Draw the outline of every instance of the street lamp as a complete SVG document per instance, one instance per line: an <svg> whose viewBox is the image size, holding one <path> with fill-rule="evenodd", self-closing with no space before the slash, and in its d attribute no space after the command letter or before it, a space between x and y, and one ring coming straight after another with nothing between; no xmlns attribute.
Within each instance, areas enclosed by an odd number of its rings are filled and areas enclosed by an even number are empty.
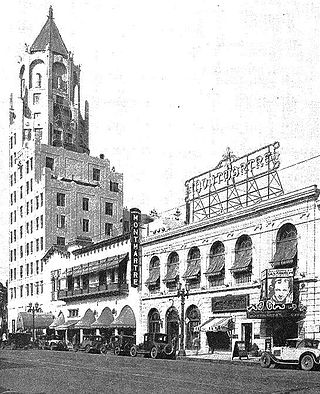
<svg viewBox="0 0 320 394"><path fill-rule="evenodd" d="M186 356L186 353L184 347L184 314L185 298L188 298L189 294L189 291L188 284L186 284L185 288L182 288L182 284L179 282L177 285L177 297L181 298L181 313L180 324L181 328L180 343L180 348L178 354L178 356Z"/></svg>
<svg viewBox="0 0 320 394"><path fill-rule="evenodd" d="M38 303L36 302L34 305L30 302L28 306L28 308L27 312L32 312L32 334L33 342L35 342L35 313L38 312L42 312L41 308L40 308Z"/></svg>

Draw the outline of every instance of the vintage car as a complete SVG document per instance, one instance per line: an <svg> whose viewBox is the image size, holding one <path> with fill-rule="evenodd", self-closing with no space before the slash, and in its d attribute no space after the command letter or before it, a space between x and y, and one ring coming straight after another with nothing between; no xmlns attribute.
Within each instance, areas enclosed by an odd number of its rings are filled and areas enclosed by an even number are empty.
<svg viewBox="0 0 320 394"><path fill-rule="evenodd" d="M159 333L144 333L144 342L138 345L133 345L130 349L130 355L135 358L138 354L142 354L146 357L150 357L154 359L157 358L165 358L176 359L176 348L175 343L170 342L167 334Z"/></svg>
<svg viewBox="0 0 320 394"><path fill-rule="evenodd" d="M99 353L103 352L104 347L105 343L105 340L102 336L98 335L86 335L88 336L84 336L83 340L79 346L74 350L77 350L84 351L88 353Z"/></svg>
<svg viewBox="0 0 320 394"><path fill-rule="evenodd" d="M124 355L122 354L129 355L130 353L130 349L135 343L135 336L125 335L115 335L110 338L109 347L111 349L112 349L114 354L117 355Z"/></svg>
<svg viewBox="0 0 320 394"><path fill-rule="evenodd" d="M275 366L280 365L288 365L299 366L302 370L309 371L320 365L319 364L320 362L320 346L319 348L320 341L313 339L303 339L296 338L292 339L288 339L283 347L274 347L269 351L265 351L262 355L260 359L260 365L264 368L268 368L273 365Z"/></svg>
<svg viewBox="0 0 320 394"><path fill-rule="evenodd" d="M4 342L2 342L1 347L4 348L8 348L13 350L18 349L29 349L34 347L34 345L32 342L32 334L30 333L19 332L17 333L9 333L8 339Z"/></svg>
<svg viewBox="0 0 320 394"><path fill-rule="evenodd" d="M38 338L38 345L39 349L62 350L66 351L68 348L66 342L61 337L54 335L50 335L52 336L42 336Z"/></svg>

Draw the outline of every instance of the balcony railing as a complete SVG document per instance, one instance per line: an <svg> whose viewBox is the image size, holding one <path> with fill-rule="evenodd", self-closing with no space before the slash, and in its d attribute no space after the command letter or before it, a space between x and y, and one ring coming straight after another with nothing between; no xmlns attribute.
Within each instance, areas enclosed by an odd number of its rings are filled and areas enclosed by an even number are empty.
<svg viewBox="0 0 320 394"><path fill-rule="evenodd" d="M124 295L128 294L129 290L128 283L112 283L108 284L104 284L100 285L98 284L90 285L85 288L77 288L66 290L58 290L58 300L62 300L74 298L82 298L91 297L97 295L107 295L105 296L112 295Z"/></svg>

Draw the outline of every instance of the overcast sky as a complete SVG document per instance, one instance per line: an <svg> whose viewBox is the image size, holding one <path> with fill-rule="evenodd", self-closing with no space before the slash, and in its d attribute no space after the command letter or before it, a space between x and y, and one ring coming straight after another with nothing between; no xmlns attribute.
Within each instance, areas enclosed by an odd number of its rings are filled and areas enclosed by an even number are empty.
<svg viewBox="0 0 320 394"><path fill-rule="evenodd" d="M104 153L116 170L124 174L124 200L128 207L136 206L146 213L153 208L160 212L184 203L184 180L216 166L228 145L237 157L275 141L280 141L281 168L319 155L320 67L320 5L319 1L287 0L220 0L160 0L50 0L11 0L1 6L0 41L1 58L0 121L0 174L3 179L1 193L4 210L0 212L1 266L6 266L8 255L8 160L8 100L10 92L16 90L18 74L18 57L24 50L24 43L32 44L47 18L49 5L52 4L54 18L67 48L74 53L75 62L81 65L81 101L88 99L90 106L90 149L93 156ZM319 184L319 158L280 172L285 191L296 189L312 184Z"/></svg>

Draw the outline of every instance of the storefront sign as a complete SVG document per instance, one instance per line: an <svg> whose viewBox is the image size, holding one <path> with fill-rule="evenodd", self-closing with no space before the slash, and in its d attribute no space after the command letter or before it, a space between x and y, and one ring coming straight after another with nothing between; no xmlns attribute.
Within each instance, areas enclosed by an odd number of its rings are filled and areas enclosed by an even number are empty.
<svg viewBox="0 0 320 394"><path fill-rule="evenodd" d="M130 209L130 229L131 251L131 287L138 287L140 283L140 274L141 258L140 235L141 211L136 208Z"/></svg>
<svg viewBox="0 0 320 394"><path fill-rule="evenodd" d="M276 304L269 300L262 300L257 304L253 304L247 307L247 317L250 318L263 319L267 318L288 317L302 317L306 311L306 307L302 305L298 305L294 303L286 304Z"/></svg>
<svg viewBox="0 0 320 394"><path fill-rule="evenodd" d="M246 310L249 303L249 295L240 295L236 296L228 295L229 296L219 297L213 297L212 300L212 312L237 311Z"/></svg>

